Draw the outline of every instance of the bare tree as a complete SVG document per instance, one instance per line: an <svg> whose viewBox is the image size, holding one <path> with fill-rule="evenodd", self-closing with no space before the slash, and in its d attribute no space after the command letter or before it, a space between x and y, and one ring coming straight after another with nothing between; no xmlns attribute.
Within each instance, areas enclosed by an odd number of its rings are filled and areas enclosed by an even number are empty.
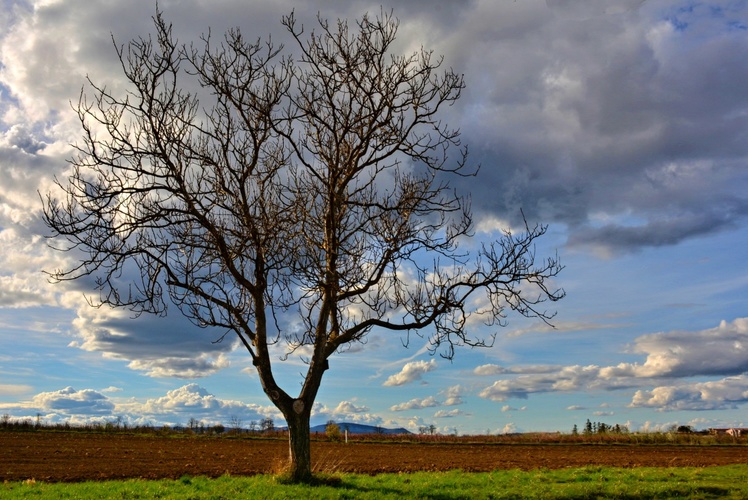
<svg viewBox="0 0 748 500"><path fill-rule="evenodd" d="M236 415L231 415L229 418L229 427L235 431L238 432L242 430L243 423L242 418Z"/></svg>
<svg viewBox="0 0 748 500"><path fill-rule="evenodd" d="M270 417L266 417L260 421L260 431L263 432L271 432L275 430L274 420Z"/></svg>
<svg viewBox="0 0 748 500"><path fill-rule="evenodd" d="M520 235L511 233L471 254L458 248L458 242L471 236L472 220L468 201L456 195L446 182L450 175L470 175L458 133L438 120L439 111L458 100L464 85L462 76L441 68L442 60L423 50L404 56L390 52L399 25L392 15L363 16L352 29L344 20L331 24L320 18L314 32L305 33L292 14L282 19L297 52L294 60L269 41L248 41L234 28L218 42L206 34L198 45L183 45L175 40L160 12L155 17L156 35L115 47L130 89L122 96L89 80L91 98L83 91L76 107L84 133L68 179L56 182L63 194L44 196L44 216L55 237L68 242L64 249L82 252L79 266L50 273L58 282L95 275L103 304L163 315L172 304L198 325L233 332L250 355L265 393L283 414L289 427L292 480L310 479L309 415L330 356L355 342L363 342L372 329L397 332L407 341L411 333L427 336L434 351L451 360L458 345L491 346L494 337L475 337L467 330L468 319L477 314L489 324L502 325L507 311L550 320L541 303L563 297L563 291L552 289L550 281L561 269L556 256L536 262L533 243L547 231L545 226L528 227ZM283 338L289 351L303 354L308 366L299 394L289 394L275 382L270 346ZM281 317L297 314L304 328L285 329Z"/></svg>

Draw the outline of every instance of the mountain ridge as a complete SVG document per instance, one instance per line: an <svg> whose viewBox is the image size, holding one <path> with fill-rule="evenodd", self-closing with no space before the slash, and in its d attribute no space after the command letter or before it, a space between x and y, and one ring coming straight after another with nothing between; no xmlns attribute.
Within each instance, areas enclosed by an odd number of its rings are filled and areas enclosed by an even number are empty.
<svg viewBox="0 0 748 500"><path fill-rule="evenodd" d="M345 432L347 430L349 434L384 434L388 435L399 434L411 434L411 432L404 428L399 428L391 429L378 426L346 422L334 422L339 427L341 432ZM315 433L325 433L327 424L321 424L310 427L310 432Z"/></svg>

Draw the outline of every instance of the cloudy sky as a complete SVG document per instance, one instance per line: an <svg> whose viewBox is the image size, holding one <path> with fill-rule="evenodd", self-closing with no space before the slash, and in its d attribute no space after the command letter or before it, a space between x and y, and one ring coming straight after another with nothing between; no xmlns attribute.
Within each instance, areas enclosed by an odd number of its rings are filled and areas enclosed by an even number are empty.
<svg viewBox="0 0 748 500"><path fill-rule="evenodd" d="M698 427L748 425L748 84L748 1L565 0L407 0L378 2L331 0L168 0L158 3L181 41L195 41L210 27L215 34L238 25L247 37L282 37L281 16L295 9L298 20L310 26L318 10L323 17L351 19L392 7L400 22L397 49L409 52L423 46L445 56L445 64L464 74L468 86L461 100L442 117L460 130L475 162L482 165L479 176L458 182L459 190L472 196L479 241L496 237L496 227L515 225L522 209L530 221L550 224L538 254L557 252L566 267L556 282L568 292L551 327L511 315L492 349L463 349L452 362L429 356L426 346L413 341L406 350L400 336L373 331L366 345L331 358L312 420L316 425L330 419L412 429L433 423L442 432L568 431L588 420L629 425L632 430L664 428L675 423ZM90 281L50 286L41 271L64 267L70 257L48 248L38 192L47 192L54 176L62 176L81 132L69 103L76 100L86 77L120 91L123 83L110 36L120 43L152 32L153 1L4 0L0 18L0 412L16 418L41 416L47 422L84 422L120 419L133 423L184 424L191 418L214 424L280 417L262 393L248 357L231 341L212 343L222 332L200 331L178 316L132 318L128 312L88 307L84 294L93 291ZM299 380L300 362L292 357L278 377L290 392Z"/></svg>

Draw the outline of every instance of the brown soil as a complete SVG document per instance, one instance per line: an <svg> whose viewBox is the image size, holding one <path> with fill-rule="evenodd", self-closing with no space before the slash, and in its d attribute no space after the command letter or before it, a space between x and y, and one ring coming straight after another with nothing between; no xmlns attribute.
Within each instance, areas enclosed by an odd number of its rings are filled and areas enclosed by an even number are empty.
<svg viewBox="0 0 748 500"><path fill-rule="evenodd" d="M33 479L49 482L116 479L121 478L178 478L184 475L217 477L224 474L243 475L280 472L287 458L288 448L284 440L238 439L202 437L198 438L52 432L7 432L0 432L0 482ZM438 471L454 469L469 471L489 471L499 469L522 469L575 467L593 465L627 467L654 466L707 466L748 463L748 447L742 445L726 446L648 445L517 444L348 443L312 442L313 469L325 472L354 472L370 474L387 472Z"/></svg>

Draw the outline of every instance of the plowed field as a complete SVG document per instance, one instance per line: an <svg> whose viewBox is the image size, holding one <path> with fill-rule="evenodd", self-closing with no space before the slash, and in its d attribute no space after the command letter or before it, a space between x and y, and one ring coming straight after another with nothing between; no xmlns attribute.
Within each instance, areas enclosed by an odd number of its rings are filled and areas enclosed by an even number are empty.
<svg viewBox="0 0 748 500"><path fill-rule="evenodd" d="M49 482L95 480L127 478L178 478L184 475L217 477L224 474L243 475L279 472L288 454L287 443L281 440L167 437L114 434L98 434L47 432L0 432L0 482L33 479ZM468 471L489 471L499 469L522 469L575 467L593 465L628 467L651 466L706 466L748 463L748 446L729 446L611 445L515 444L350 443L312 442L312 452L315 471L371 473L386 472L437 471L456 469Z"/></svg>

